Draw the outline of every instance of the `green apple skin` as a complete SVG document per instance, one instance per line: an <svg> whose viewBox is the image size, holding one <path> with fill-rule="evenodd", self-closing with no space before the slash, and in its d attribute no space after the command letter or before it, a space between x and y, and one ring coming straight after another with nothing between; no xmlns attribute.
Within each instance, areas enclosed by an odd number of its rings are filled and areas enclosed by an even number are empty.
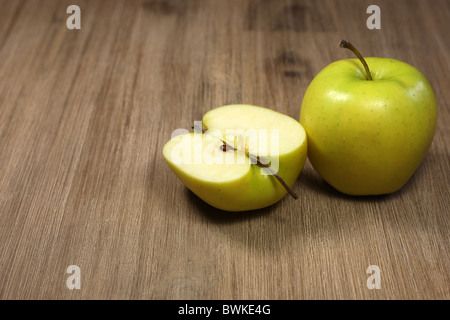
<svg viewBox="0 0 450 320"><path fill-rule="evenodd" d="M175 163L171 157L171 151L174 144L178 143L176 139L188 139L189 135L193 140L196 135L205 139L208 134L190 133L172 139L163 147L163 156L171 169L184 185L205 202L216 208L227 211L236 212L260 209L271 205L279 201L286 195L287 191L273 175L262 175L260 170L266 170L258 165L250 163L249 157L245 156L247 160L246 165L236 170L232 164L212 164L208 165L202 164L193 169L188 166L181 166ZM213 109L203 116L203 124L210 129L214 129L213 115L219 112L230 110L234 118L243 117L243 121L236 120L240 128L246 129L245 124L250 128L258 126L246 118L252 118L255 113L261 112L265 120L280 118L285 127L291 129L283 131L284 127L280 126L280 139L284 139L292 145L278 157L278 174L290 188L294 185L305 163L307 156L307 142L306 133L297 120L277 112L261 107L246 105L232 105ZM222 140L218 139L217 147L223 144ZM231 118L225 113L222 117ZM263 128L268 124L262 124Z"/></svg>
<svg viewBox="0 0 450 320"><path fill-rule="evenodd" d="M435 97L431 86L423 74L411 65L394 59L378 58L366 58L373 80L366 80L364 68L358 59L346 59L332 63L319 72L308 87L301 105L300 122L306 131L308 139L308 158L319 175L332 186L343 193L351 195L376 195L392 193L400 189L411 177L428 151L435 133L437 113Z"/></svg>

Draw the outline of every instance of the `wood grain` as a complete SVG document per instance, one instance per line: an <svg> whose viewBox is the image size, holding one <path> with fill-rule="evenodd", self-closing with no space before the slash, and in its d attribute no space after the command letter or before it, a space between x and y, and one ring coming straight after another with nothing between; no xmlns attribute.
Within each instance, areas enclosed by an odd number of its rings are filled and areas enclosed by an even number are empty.
<svg viewBox="0 0 450 320"><path fill-rule="evenodd" d="M62 1L0 0L0 299L449 299L449 272L450 106L449 79L450 45L450 1L376 1L382 11L382 30L366 29L366 8L374 1L287 1L269 0L237 1L144 0L138 1ZM170 171L162 156L162 147L176 128L188 128L211 108L232 103L245 103L264 106L298 118L304 92L315 74L332 61L350 57L349 53L337 47L341 39L351 40L365 56L393 57L418 67L430 81L437 95L438 125L433 145L415 175L401 191L387 196L355 198L342 195L325 184L308 162L294 188L301 197L296 201L288 197L269 208L250 213L232 214L212 209L187 190ZM71 3L81 6L82 30L66 29L66 9ZM68 265L78 265L81 270L81 290L69 290L66 285ZM381 290L369 290L366 285L368 265L381 267Z"/></svg>

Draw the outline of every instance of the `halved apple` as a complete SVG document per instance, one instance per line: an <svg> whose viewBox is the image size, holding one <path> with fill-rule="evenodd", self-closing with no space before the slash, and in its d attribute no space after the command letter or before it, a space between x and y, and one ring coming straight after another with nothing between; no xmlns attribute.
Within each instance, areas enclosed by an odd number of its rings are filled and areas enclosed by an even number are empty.
<svg viewBox="0 0 450 320"><path fill-rule="evenodd" d="M203 127L198 132L181 134L172 138L163 148L163 154L170 168L184 184L188 188L204 201L216 208L228 211L246 211L266 207L280 200L296 181L304 165L307 155L307 144L306 133L298 121L290 117L269 109L250 105L228 105L211 110L205 114L202 121Z"/></svg>

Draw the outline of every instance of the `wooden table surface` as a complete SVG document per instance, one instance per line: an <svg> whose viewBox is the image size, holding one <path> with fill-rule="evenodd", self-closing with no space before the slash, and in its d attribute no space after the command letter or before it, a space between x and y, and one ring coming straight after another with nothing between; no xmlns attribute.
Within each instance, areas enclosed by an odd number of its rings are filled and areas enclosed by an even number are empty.
<svg viewBox="0 0 450 320"><path fill-rule="evenodd" d="M239 1L142 0L134 1L61 1L1 0L0 13L0 299L450 299L449 287L450 91L450 1L337 1L289 1L267 0ZM392 57L413 64L427 76L435 91L438 108L437 129L433 144L417 172L403 189L388 196L356 198L342 195L325 184L308 162L293 188L301 197L296 201L289 197L266 209L244 213L226 213L210 207L186 189L166 165L161 150L175 128L189 128L211 108L238 102L268 107L298 119L302 98L311 79L331 61L353 57L350 52L337 47L342 38L353 42L365 56ZM381 30L368 30L366 8L372 3L381 7ZM81 8L81 30L68 30L66 8L73 3ZM69 265L79 266L82 288L71 290L66 286ZM380 266L381 289L368 290L369 265Z"/></svg>

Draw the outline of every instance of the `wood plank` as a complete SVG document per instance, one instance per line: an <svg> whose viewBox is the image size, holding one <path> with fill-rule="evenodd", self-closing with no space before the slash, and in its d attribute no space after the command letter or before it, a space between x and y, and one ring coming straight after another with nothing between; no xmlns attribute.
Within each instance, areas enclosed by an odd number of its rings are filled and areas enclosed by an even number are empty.
<svg viewBox="0 0 450 320"><path fill-rule="evenodd" d="M0 267L0 299L449 299L449 196L450 79L447 74L450 58L450 3L444 0L376 1L382 11L382 30L368 30L365 26L369 1L304 0L197 1L193 0L77 1L82 11L82 30L67 30L66 25L68 1L26 1L0 0ZM160 152L175 128L188 128L211 108L232 103L245 103L269 107L298 119L302 98L311 79L330 62L351 56L337 47L342 37L353 42L365 56L393 57L418 67L432 83L438 103L438 125L433 145L415 175L401 191L387 196L358 198L341 195L323 182L308 162L294 188L301 198L296 201L287 197L271 207L250 213L230 214L209 207L184 187L170 171ZM78 265L82 273L82 290L69 290L66 285L68 265ZM381 267L382 290L369 290L366 285L368 265Z"/></svg>

